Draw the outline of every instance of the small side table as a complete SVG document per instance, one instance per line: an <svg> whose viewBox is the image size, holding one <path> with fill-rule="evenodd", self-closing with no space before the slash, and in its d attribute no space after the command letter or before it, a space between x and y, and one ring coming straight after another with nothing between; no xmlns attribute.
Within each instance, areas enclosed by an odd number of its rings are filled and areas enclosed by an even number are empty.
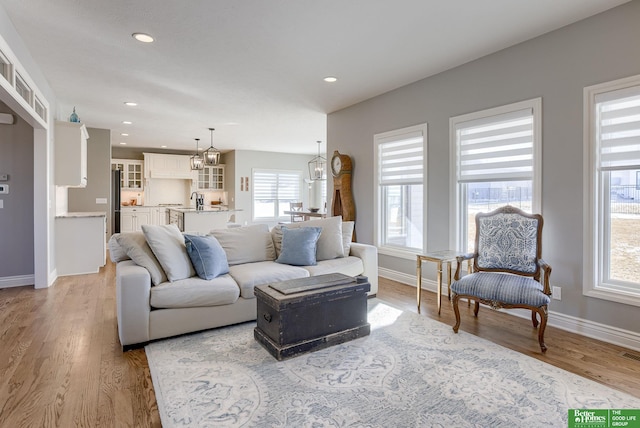
<svg viewBox="0 0 640 428"><path fill-rule="evenodd" d="M443 250L426 253L422 255L417 255L417 309L420 314L422 283L422 262L425 261L437 263L437 299L438 315L441 311L442 285L442 271L443 263L446 263L447 267L448 295L449 301L451 297L450 291L451 281L451 263L456 261L456 257L464 255L465 253L452 250ZM468 262L468 270L470 270L470 262Z"/></svg>

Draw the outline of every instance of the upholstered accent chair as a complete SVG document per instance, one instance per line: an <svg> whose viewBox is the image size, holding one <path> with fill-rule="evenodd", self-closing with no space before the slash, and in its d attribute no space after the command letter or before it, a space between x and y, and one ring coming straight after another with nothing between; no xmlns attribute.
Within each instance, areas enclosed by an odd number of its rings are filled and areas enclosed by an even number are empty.
<svg viewBox="0 0 640 428"><path fill-rule="evenodd" d="M543 354L547 349L543 339L548 317L547 310L551 294L549 282L551 268L541 257L541 238L543 219L540 214L529 214L517 208L507 205L491 212L477 214L475 220L476 227L475 252L457 257L457 267L451 289L453 296L452 302L456 319L456 323L453 329L457 334L461 321L458 303L461 298L475 301L474 314L477 318L480 303L487 305L494 309L524 308L532 311L532 322L535 329L540 322L538 334L539 344ZM473 273L460 277L462 261L473 259Z"/></svg>

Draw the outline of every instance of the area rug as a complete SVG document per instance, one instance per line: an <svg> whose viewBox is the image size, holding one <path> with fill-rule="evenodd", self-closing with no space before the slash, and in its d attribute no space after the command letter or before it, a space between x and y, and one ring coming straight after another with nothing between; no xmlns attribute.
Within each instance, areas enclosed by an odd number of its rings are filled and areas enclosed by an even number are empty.
<svg viewBox="0 0 640 428"><path fill-rule="evenodd" d="M451 326L408 312L403 312L377 299L369 301L370 336L280 362L273 358L253 337L254 323L241 324L152 343L146 349L161 420L163 427L553 427L566 427L569 408L600 409L640 408L640 399L599 384L464 332L454 335Z"/></svg>

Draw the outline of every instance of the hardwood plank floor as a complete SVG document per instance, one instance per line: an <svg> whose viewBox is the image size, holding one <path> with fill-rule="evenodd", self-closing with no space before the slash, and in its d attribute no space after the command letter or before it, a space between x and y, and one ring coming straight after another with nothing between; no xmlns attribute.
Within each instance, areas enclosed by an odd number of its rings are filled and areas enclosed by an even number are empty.
<svg viewBox="0 0 640 428"><path fill-rule="evenodd" d="M114 265L109 262L99 274L62 277L50 289L36 290L31 287L0 288L0 427L160 427L160 421L146 356L143 349L122 353L117 334ZM530 321L481 307L480 317L476 319L463 303L461 329L522 353L640 398L640 362L620 356L624 352L639 353L549 327L545 339L550 350L543 356L538 348L536 331L532 329ZM404 310L416 313L415 288L381 277L378 297ZM454 316L450 306L445 299L441 316L437 315L434 293L423 292L422 315L453 326Z"/></svg>

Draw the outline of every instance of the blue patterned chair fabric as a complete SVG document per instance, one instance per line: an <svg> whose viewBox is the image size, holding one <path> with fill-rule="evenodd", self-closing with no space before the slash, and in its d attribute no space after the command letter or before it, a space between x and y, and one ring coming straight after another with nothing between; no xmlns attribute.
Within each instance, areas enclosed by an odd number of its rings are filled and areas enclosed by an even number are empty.
<svg viewBox="0 0 640 428"><path fill-rule="evenodd" d="M506 308L523 308L532 310L532 321L534 328L539 325L536 314L540 316L539 341L542 353L547 349L544 343L544 332L547 321L547 307L550 301L550 293L549 279L551 267L541 259L541 236L543 220L539 214L532 215L510 206L506 206L489 213L481 213L476 216L476 252L458 258L458 265L455 276L455 280L451 287L456 324L453 328L456 334L461 322L458 304L460 297L475 301L474 315L477 316L480 302L495 309ZM474 273L460 278L460 267L463 261L474 258ZM541 282L541 270L545 274Z"/></svg>

